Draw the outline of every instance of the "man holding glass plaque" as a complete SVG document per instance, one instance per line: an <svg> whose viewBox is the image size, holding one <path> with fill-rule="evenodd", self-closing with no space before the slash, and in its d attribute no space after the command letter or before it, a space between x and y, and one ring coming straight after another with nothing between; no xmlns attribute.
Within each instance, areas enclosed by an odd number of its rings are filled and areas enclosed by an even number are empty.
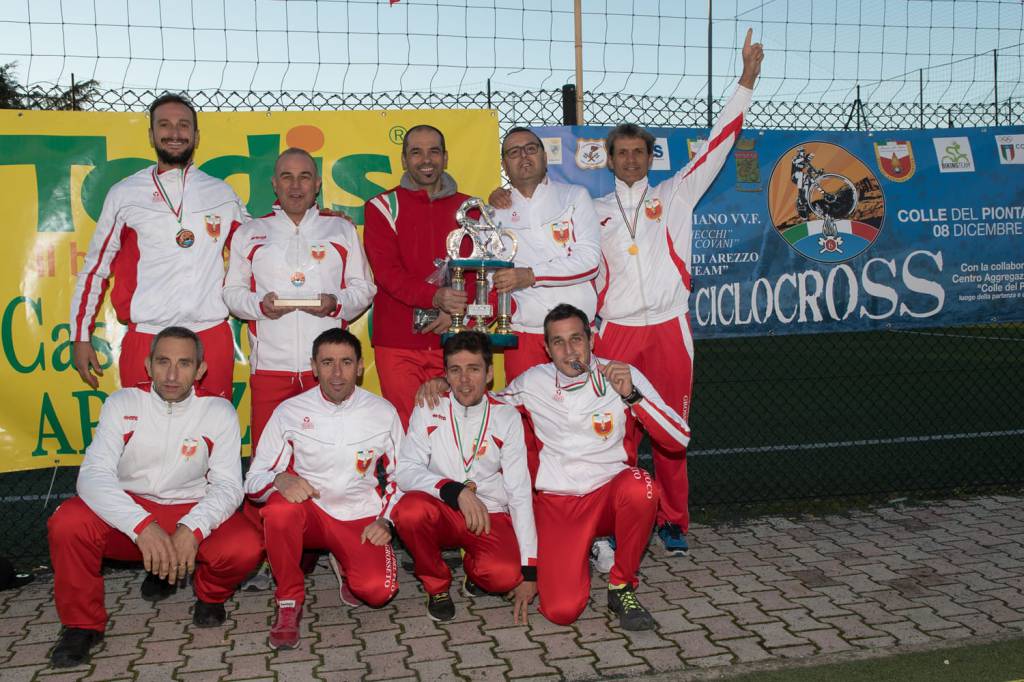
<svg viewBox="0 0 1024 682"><path fill-rule="evenodd" d="M272 181L277 200L272 213L241 226L232 243L229 267L223 291L224 301L234 315L248 322L251 376L251 440L254 453L261 433L276 405L316 384L306 353L314 338L327 329L347 325L367 308L376 292L355 227L347 218L321 212L315 201L322 183L316 163L307 151L292 147L279 155Z"/></svg>

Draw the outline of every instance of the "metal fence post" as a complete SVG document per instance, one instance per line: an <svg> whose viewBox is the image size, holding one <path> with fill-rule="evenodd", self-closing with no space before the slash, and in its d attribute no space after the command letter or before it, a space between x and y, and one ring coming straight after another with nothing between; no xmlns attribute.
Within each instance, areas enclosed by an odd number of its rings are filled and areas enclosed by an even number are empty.
<svg viewBox="0 0 1024 682"><path fill-rule="evenodd" d="M994 113L995 125L999 126L999 113L998 104L999 100L998 91L998 60L997 49L993 49L993 69L994 91Z"/></svg>
<svg viewBox="0 0 1024 682"><path fill-rule="evenodd" d="M572 84L566 84L562 86L562 113L563 125L569 126L570 125L578 125L576 101L576 87Z"/></svg>

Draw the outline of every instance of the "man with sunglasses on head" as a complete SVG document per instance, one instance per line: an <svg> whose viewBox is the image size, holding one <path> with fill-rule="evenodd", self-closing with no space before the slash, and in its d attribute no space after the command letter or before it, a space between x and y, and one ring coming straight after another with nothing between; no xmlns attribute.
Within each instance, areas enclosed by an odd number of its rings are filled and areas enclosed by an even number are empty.
<svg viewBox="0 0 1024 682"><path fill-rule="evenodd" d="M593 282L600 262L599 227L592 200L586 189L580 186L556 182L548 178L546 152L538 136L527 128L515 127L506 134L502 143L502 164L512 189L494 193L491 198L502 226L513 231L519 243L513 268L499 270L493 275L494 288L500 293L511 292L514 303L512 327L518 338L518 348L505 350L505 377L510 381L532 366L547 362L543 324L545 315L559 303L571 303L592 319L596 311L597 298Z"/></svg>

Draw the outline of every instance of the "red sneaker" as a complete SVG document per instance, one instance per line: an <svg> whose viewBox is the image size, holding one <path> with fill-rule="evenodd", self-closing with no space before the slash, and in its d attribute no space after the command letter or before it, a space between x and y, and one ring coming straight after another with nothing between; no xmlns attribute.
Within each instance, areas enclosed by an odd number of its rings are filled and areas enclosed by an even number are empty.
<svg viewBox="0 0 1024 682"><path fill-rule="evenodd" d="M274 624L269 633L269 644L272 649L292 649L297 647L300 638L299 631L299 622L301 618L301 605L297 605L294 600L285 600L278 602L277 616Z"/></svg>

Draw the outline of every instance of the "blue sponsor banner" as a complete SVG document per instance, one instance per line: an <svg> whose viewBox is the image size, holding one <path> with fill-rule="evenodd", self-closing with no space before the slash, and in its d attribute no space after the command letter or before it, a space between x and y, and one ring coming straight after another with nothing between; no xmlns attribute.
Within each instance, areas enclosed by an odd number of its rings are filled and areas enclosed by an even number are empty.
<svg viewBox="0 0 1024 682"><path fill-rule="evenodd" d="M930 327L1024 320L1024 127L881 132L743 131L725 166L694 212L691 314L697 338ZM558 180L584 185L596 198L614 190L613 176L605 166L604 127L581 126L535 128L548 150L549 174ZM670 177L698 153L708 130L651 128L657 139L650 178L653 185Z"/></svg>

